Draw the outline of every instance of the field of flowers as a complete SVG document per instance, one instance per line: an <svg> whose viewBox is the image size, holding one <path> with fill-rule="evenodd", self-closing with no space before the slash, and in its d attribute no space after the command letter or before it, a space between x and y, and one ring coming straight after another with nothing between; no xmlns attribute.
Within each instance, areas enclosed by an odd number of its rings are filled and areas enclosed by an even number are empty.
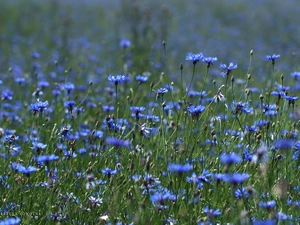
<svg viewBox="0 0 300 225"><path fill-rule="evenodd" d="M0 225L37 224L162 224L170 225L201 224L300 224L300 150L299 129L300 113L298 97L300 90L300 28L298 24L300 7L297 1L261 0L246 1L234 0L147 1L129 0L104 1L15 0L1 2L0 17Z"/></svg>

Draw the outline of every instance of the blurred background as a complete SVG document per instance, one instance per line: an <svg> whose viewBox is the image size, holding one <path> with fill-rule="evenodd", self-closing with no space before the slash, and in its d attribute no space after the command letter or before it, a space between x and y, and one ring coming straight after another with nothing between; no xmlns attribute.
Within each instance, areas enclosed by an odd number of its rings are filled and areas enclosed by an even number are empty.
<svg viewBox="0 0 300 225"><path fill-rule="evenodd" d="M218 69L220 63L226 63L233 62L239 64L239 69L247 70L250 50L254 50L253 67L251 71L259 76L263 75L266 64L265 55L280 54L281 58L278 63L282 72L289 73L298 70L300 38L299 16L300 8L297 0L254 0L250 1L232 0L192 0L188 1L174 0L170 1L162 0L106 0L42 0L3 0L0 6L0 72L5 72L10 67L14 67L15 73L22 73L30 71L32 66L26 58L33 52L39 53L38 65L45 68L47 64L55 61L65 62L69 65L78 65L83 68L92 66L94 72L98 74L121 73L124 57L131 72L137 74L145 71L160 72L165 62L165 54L162 42L166 40L166 54L170 73L178 74L180 63L185 63L185 57L188 52L201 52L206 56L215 56L219 59L214 68ZM119 44L124 38L131 42L130 51L124 53Z"/></svg>

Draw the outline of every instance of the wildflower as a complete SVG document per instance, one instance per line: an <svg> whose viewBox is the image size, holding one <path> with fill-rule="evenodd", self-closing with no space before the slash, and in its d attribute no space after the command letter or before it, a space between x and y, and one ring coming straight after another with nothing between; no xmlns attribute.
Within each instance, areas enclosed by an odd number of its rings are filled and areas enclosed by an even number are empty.
<svg viewBox="0 0 300 225"><path fill-rule="evenodd" d="M113 137L107 137L105 141L107 144L112 145L116 147L129 147L130 143L128 140L123 140Z"/></svg>
<svg viewBox="0 0 300 225"><path fill-rule="evenodd" d="M249 196L248 190L244 187L237 189L234 193L235 197L239 199L246 198L250 197Z"/></svg>
<svg viewBox="0 0 300 225"><path fill-rule="evenodd" d="M280 139L275 142L275 147L274 145L275 150L279 149L280 150L289 150L293 148L295 144L295 141L290 139Z"/></svg>
<svg viewBox="0 0 300 225"><path fill-rule="evenodd" d="M22 165L21 164L17 164L15 168L18 172L25 174L28 176L32 173L38 170L36 169L38 168L36 168L32 166L25 167Z"/></svg>
<svg viewBox="0 0 300 225"><path fill-rule="evenodd" d="M205 57L201 60L206 63L207 63L207 68L210 68L211 65L214 65L212 64L218 60L217 57Z"/></svg>
<svg viewBox="0 0 300 225"><path fill-rule="evenodd" d="M247 180L250 176L250 175L246 173L235 173L233 174L220 174L217 176L221 178L219 179L222 180L225 182L229 182L233 184L234 185L236 185L244 183L246 179Z"/></svg>
<svg viewBox="0 0 300 225"><path fill-rule="evenodd" d="M147 76L139 75L138 75L134 78L140 83L145 83L148 79L148 77Z"/></svg>
<svg viewBox="0 0 300 225"><path fill-rule="evenodd" d="M276 205L276 201L274 200L273 200L266 202L260 201L259 203L259 207L264 208L268 210L269 210L273 209Z"/></svg>
<svg viewBox="0 0 300 225"><path fill-rule="evenodd" d="M67 83L65 84L64 84L63 88L67 93L68 94L72 93L71 92L75 87L73 83Z"/></svg>
<svg viewBox="0 0 300 225"><path fill-rule="evenodd" d="M227 76L229 76L232 71L236 69L237 69L238 66L236 66L238 65L231 62L228 66L226 64L222 64L221 63L220 68L224 70L225 71L220 74L224 77Z"/></svg>
<svg viewBox="0 0 300 225"><path fill-rule="evenodd" d="M59 157L53 154L51 155L41 155L37 157L37 162L41 163L45 163L43 162L47 163L51 161L55 161L59 159Z"/></svg>
<svg viewBox="0 0 300 225"><path fill-rule="evenodd" d="M133 116L137 117L135 118L138 119L139 118L139 114L145 110L145 107L133 106L132 107L131 105L130 110L133 111Z"/></svg>
<svg viewBox="0 0 300 225"><path fill-rule="evenodd" d="M175 172L180 174L186 172L188 172L193 169L193 166L190 164L183 164L185 165L179 164L169 164L168 166L168 170L171 172Z"/></svg>
<svg viewBox="0 0 300 225"><path fill-rule="evenodd" d="M45 87L49 87L49 82L45 81L39 81L38 83L38 87L42 89L47 88Z"/></svg>
<svg viewBox="0 0 300 225"><path fill-rule="evenodd" d="M194 117L198 118L201 113L205 110L205 106L199 105L195 107L193 104L192 106L190 106L188 107L188 111L189 111L192 117Z"/></svg>
<svg viewBox="0 0 300 225"><path fill-rule="evenodd" d="M74 102L76 101L68 101L64 102L65 109L66 107L68 111L72 113L73 110L76 103Z"/></svg>
<svg viewBox="0 0 300 225"><path fill-rule="evenodd" d="M47 144L45 144L38 142L32 142L32 147L31 148L38 153L45 149L47 146Z"/></svg>
<svg viewBox="0 0 300 225"><path fill-rule="evenodd" d="M159 88L157 91L153 90L154 91L155 91L157 95L156 94L156 99L158 99L161 95L161 97L165 96L163 95L168 92L168 89L166 88Z"/></svg>
<svg viewBox="0 0 300 225"><path fill-rule="evenodd" d="M102 169L101 172L106 175L108 175L109 178L112 174L113 175L117 174L117 170L113 170L109 168L105 168L107 169Z"/></svg>
<svg viewBox="0 0 300 225"><path fill-rule="evenodd" d="M21 219L18 217L14 218L7 218L3 220L0 220L0 225L17 225L21 223Z"/></svg>
<svg viewBox="0 0 300 225"><path fill-rule="evenodd" d="M248 105L248 103L236 102L235 101L233 102L231 107L232 107L233 114L236 115L241 113L248 114L253 112L253 108L250 108Z"/></svg>
<svg viewBox="0 0 300 225"><path fill-rule="evenodd" d="M223 94L222 94L220 90L219 90L217 94L213 97L213 100L216 102L225 102L226 100L226 99Z"/></svg>
<svg viewBox="0 0 300 225"><path fill-rule="evenodd" d="M280 55L273 54L271 57L271 55L267 55L266 58L268 61L272 61L272 64L275 64L275 59L276 61L279 57L280 59Z"/></svg>
<svg viewBox="0 0 300 225"><path fill-rule="evenodd" d="M39 101L39 98L36 103L33 103L28 106L31 111L32 111L34 115L39 112L41 113L46 109L48 105L48 101L43 102Z"/></svg>
<svg viewBox="0 0 300 225"><path fill-rule="evenodd" d="M187 54L186 59L187 61L191 61L194 65L199 61L203 59L203 54L201 53L195 54L190 52L190 53Z"/></svg>
<svg viewBox="0 0 300 225"><path fill-rule="evenodd" d="M300 72L298 71L296 71L290 74L295 80L299 80L300 78Z"/></svg>
<svg viewBox="0 0 300 225"><path fill-rule="evenodd" d="M124 82L125 80L125 75L115 75L117 76L113 75L109 75L108 78L109 81L114 82L114 83L116 86L120 83Z"/></svg>
<svg viewBox="0 0 300 225"><path fill-rule="evenodd" d="M265 220L255 220L253 224L254 225L276 225L277 223L278 222L274 219L269 219Z"/></svg>
<svg viewBox="0 0 300 225"><path fill-rule="evenodd" d="M236 164L241 162L242 158L240 156L233 152L232 152L228 154L227 153L223 153L220 157L220 161L224 164L228 165L226 166L231 166L232 164Z"/></svg>
<svg viewBox="0 0 300 225"><path fill-rule="evenodd" d="M90 199L89 200L92 206L99 206L103 203L103 199L101 198L96 198L92 196L88 198Z"/></svg>
<svg viewBox="0 0 300 225"><path fill-rule="evenodd" d="M40 58L40 54L38 52L34 51L30 53L30 56L35 59L36 59Z"/></svg>
<svg viewBox="0 0 300 225"><path fill-rule="evenodd" d="M207 214L207 217L212 218L216 216L220 216L222 214L220 210L219 209L213 210L215 209L209 209L208 205L207 207L206 205L203 211L203 212Z"/></svg>
<svg viewBox="0 0 300 225"><path fill-rule="evenodd" d="M130 47L131 43L129 40L123 39L120 41L120 46L125 49L129 47Z"/></svg>

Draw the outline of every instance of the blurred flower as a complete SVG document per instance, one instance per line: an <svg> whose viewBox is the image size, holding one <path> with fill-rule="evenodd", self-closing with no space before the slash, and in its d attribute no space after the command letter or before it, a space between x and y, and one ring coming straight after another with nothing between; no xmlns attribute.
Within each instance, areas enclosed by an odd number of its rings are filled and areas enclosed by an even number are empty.
<svg viewBox="0 0 300 225"><path fill-rule="evenodd" d="M18 217L14 218L7 218L3 220L0 220L0 225L17 225L21 223L21 219Z"/></svg>
<svg viewBox="0 0 300 225"><path fill-rule="evenodd" d="M125 49L129 47L130 47L131 43L130 41L126 39L122 39L120 42L120 46Z"/></svg>
<svg viewBox="0 0 300 225"><path fill-rule="evenodd" d="M112 174L113 175L117 174L117 170L109 169L111 168L105 168L107 169L103 169L100 171L104 174L109 176L109 178Z"/></svg>
<svg viewBox="0 0 300 225"><path fill-rule="evenodd" d="M96 198L92 196L91 197L90 195L89 200L92 206L99 206L103 203L103 199L101 198Z"/></svg>
<svg viewBox="0 0 300 225"><path fill-rule="evenodd" d="M213 210L215 209L209 209L208 205L207 207L206 205L203 211L205 214L206 212L207 217L212 218L216 216L220 216L222 214L220 210L219 209Z"/></svg>
<svg viewBox="0 0 300 225"><path fill-rule="evenodd" d="M146 76L141 75L137 75L135 79L139 82L142 83L146 82L148 79L148 77Z"/></svg>
<svg viewBox="0 0 300 225"><path fill-rule="evenodd" d="M194 117L198 118L201 113L205 110L205 106L200 105L196 106L192 105L187 108L190 113L192 117Z"/></svg>
<svg viewBox="0 0 300 225"><path fill-rule="evenodd" d="M41 155L37 157L37 162L42 163L46 162L47 163L51 161L55 161L59 159L59 157L53 154L51 155Z"/></svg>
<svg viewBox="0 0 300 225"><path fill-rule="evenodd" d="M65 101L64 103L65 109L66 107L68 111L71 112L72 112L76 103L74 102L76 101Z"/></svg>
<svg viewBox="0 0 300 225"><path fill-rule="evenodd" d="M276 205L276 201L274 200L273 200L266 202L260 201L258 205L260 206L258 207L264 208L268 210L269 210L273 209Z"/></svg>
<svg viewBox="0 0 300 225"><path fill-rule="evenodd" d="M113 82L116 86L120 83L124 82L125 80L125 75L109 75L108 78L109 81Z"/></svg>
<svg viewBox="0 0 300 225"><path fill-rule="evenodd" d="M220 156L220 160L222 163L227 165L230 166L230 165L240 163L242 160L241 156L240 156L233 152L229 153L224 153Z"/></svg>
<svg viewBox="0 0 300 225"><path fill-rule="evenodd" d="M168 165L168 169L170 172L181 173L188 172L193 169L193 166L190 164L170 164Z"/></svg>
<svg viewBox="0 0 300 225"><path fill-rule="evenodd" d="M129 140L123 140L113 137L107 137L105 141L106 143L106 144L115 146L116 147L129 147L130 143Z"/></svg>

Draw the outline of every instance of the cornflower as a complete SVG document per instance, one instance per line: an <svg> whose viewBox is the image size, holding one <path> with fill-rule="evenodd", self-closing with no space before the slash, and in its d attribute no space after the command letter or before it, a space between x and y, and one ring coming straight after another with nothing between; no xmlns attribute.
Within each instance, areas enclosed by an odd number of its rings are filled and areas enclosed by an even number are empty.
<svg viewBox="0 0 300 225"><path fill-rule="evenodd" d="M187 61L191 61L194 65L199 61L203 59L203 55L204 54L200 53L195 54L190 52L190 53L187 54L186 59Z"/></svg>
<svg viewBox="0 0 300 225"><path fill-rule="evenodd" d="M39 101L39 98L36 103L33 103L28 106L29 108L33 113L35 115L39 112L41 113L46 109L48 105L48 101L43 102Z"/></svg>
<svg viewBox="0 0 300 225"><path fill-rule="evenodd" d="M173 172L181 174L185 172L188 172L193 169L193 166L190 164L169 164L168 166L168 170L171 172Z"/></svg>
<svg viewBox="0 0 300 225"><path fill-rule="evenodd" d="M214 65L212 64L218 60L218 58L216 57L205 57L201 59L203 60L202 61L206 63L207 63L207 68L210 68L211 65Z"/></svg>
<svg viewBox="0 0 300 225"><path fill-rule="evenodd" d="M124 82L125 80L125 75L109 75L108 78L109 81L113 82L116 86L120 83Z"/></svg>
<svg viewBox="0 0 300 225"><path fill-rule="evenodd" d="M266 58L268 61L272 61L272 64L275 64L275 59L276 61L279 57L280 59L280 55L273 54L271 57L271 55L267 55Z"/></svg>
<svg viewBox="0 0 300 225"><path fill-rule="evenodd" d="M226 64L222 64L221 63L220 68L224 70L225 71L220 74L224 77L226 76L228 77L232 71L238 68L237 64L235 64L231 62L228 66Z"/></svg>

